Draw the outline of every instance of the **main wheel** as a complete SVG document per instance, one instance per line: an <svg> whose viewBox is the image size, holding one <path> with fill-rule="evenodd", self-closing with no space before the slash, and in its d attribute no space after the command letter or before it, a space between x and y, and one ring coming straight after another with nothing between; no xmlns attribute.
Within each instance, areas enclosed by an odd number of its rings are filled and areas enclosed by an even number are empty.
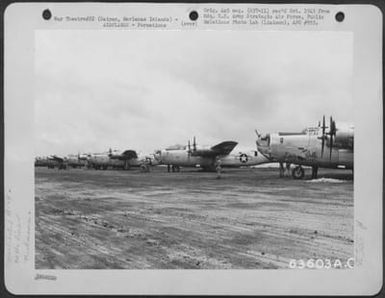
<svg viewBox="0 0 385 298"><path fill-rule="evenodd" d="M296 166L292 171L292 175L294 179L303 179L305 172L304 174L304 169L300 166Z"/></svg>

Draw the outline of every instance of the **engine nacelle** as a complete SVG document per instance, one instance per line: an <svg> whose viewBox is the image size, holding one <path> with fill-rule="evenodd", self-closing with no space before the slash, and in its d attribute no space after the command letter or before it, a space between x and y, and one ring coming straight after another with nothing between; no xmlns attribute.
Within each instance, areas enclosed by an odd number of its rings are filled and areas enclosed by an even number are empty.
<svg viewBox="0 0 385 298"><path fill-rule="evenodd" d="M354 141L354 126L350 124L337 124L336 127L336 133L333 142L333 146L334 146L338 148L349 149L353 149Z"/></svg>

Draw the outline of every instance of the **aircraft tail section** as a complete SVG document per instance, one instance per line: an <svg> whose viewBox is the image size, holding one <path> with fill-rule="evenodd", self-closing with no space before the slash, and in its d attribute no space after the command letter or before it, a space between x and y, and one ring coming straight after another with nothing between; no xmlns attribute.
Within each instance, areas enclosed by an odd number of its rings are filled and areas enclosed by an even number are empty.
<svg viewBox="0 0 385 298"><path fill-rule="evenodd" d="M133 159L138 158L136 151L132 150L127 150L123 152L122 155L123 157L124 155L124 159Z"/></svg>
<svg viewBox="0 0 385 298"><path fill-rule="evenodd" d="M212 147L210 149L218 155L228 155L235 147L238 143L233 141L224 141Z"/></svg>
<svg viewBox="0 0 385 298"><path fill-rule="evenodd" d="M109 154L109 157L112 159L124 160L128 160L138 158L136 151L132 150L126 150L122 153L116 154Z"/></svg>

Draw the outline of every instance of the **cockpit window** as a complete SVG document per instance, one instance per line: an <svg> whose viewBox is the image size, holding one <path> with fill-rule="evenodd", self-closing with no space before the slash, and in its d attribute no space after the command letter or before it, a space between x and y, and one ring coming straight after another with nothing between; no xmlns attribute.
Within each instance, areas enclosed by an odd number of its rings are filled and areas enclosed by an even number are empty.
<svg viewBox="0 0 385 298"><path fill-rule="evenodd" d="M254 151L254 155L255 157L258 156L258 151Z"/></svg>

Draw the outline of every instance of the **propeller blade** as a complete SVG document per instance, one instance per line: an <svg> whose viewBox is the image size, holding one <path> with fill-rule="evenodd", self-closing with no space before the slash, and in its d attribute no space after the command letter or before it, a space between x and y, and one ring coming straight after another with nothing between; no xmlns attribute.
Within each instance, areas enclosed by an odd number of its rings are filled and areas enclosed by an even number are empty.
<svg viewBox="0 0 385 298"><path fill-rule="evenodd" d="M336 133L336 125L334 119L332 122L332 127L331 131L332 129L332 133L335 137Z"/></svg>
<svg viewBox="0 0 385 298"><path fill-rule="evenodd" d="M331 135L330 144L330 154L329 159L331 159L333 146L333 135Z"/></svg>
<svg viewBox="0 0 385 298"><path fill-rule="evenodd" d="M333 146L333 137L335 133L335 128L333 124L333 120L331 116L330 118L330 133L329 131L330 135L330 154L329 159L331 159Z"/></svg>
<svg viewBox="0 0 385 298"><path fill-rule="evenodd" d="M321 152L321 156L322 158L324 153L325 139L325 115L323 115L322 128L322 143Z"/></svg>
<svg viewBox="0 0 385 298"><path fill-rule="evenodd" d="M322 133L324 136L325 132L325 127L326 129L325 120L325 115L323 115L322 129Z"/></svg>
<svg viewBox="0 0 385 298"><path fill-rule="evenodd" d="M193 142L193 150L196 151L196 138L194 135Z"/></svg>

